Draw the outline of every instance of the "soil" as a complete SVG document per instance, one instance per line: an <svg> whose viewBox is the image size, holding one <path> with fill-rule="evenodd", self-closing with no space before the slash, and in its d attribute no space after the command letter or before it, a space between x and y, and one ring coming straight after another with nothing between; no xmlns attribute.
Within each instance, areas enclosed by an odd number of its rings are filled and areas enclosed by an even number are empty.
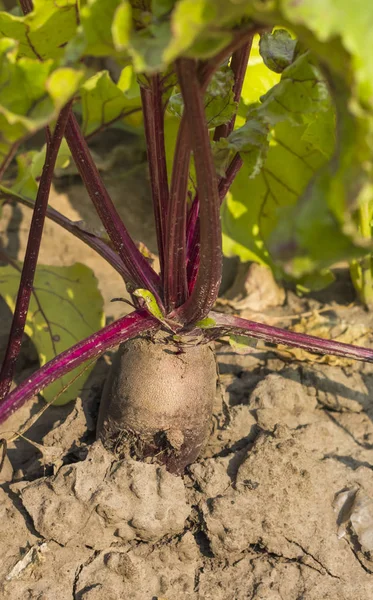
<svg viewBox="0 0 373 600"><path fill-rule="evenodd" d="M184 600L369 600L373 595L373 366L339 359L322 359L300 352L257 345L240 354L224 340L215 344L220 374L209 441L200 458L181 476L172 475L161 466L109 454L95 438L95 427L101 393L113 355L109 352L99 360L87 386L74 405L49 408L35 423L31 422L44 403L36 397L0 427L0 437L10 440L23 426L24 435L9 443L7 455L0 476L0 597L8 600ZM240 312L241 316L372 346L372 317L355 303L343 269L337 272L337 284L323 293L301 299L292 290L281 290L256 268L250 270L238 291L237 282L218 304L219 310ZM122 281L91 250L50 223L46 225L40 262L67 265L78 258L94 269L104 295L108 320L129 311L124 303L110 304L111 297L126 295ZM131 214L131 231L154 251L145 167L141 163L135 175L126 176L116 170L105 175L111 192L123 215ZM71 218L89 220L88 201L74 175L66 182L58 182L50 203ZM3 243L14 257L23 255L29 220L27 209L4 207L2 225ZM19 366L17 379L25 378L38 362L33 347L26 340ZM2 311L2 347L10 318L5 307ZM265 293L260 293L261 282L265 282ZM60 239L58 255L54 240Z"/></svg>

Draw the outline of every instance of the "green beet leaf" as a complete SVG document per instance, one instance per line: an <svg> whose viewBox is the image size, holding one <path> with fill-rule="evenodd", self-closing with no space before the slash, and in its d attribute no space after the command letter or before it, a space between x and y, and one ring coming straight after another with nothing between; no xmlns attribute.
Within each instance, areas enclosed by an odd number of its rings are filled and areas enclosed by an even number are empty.
<svg viewBox="0 0 373 600"><path fill-rule="evenodd" d="M274 125L278 122L286 120L295 125L300 125L313 122L318 114L332 109L331 99L326 82L314 58L309 51L297 56L292 64L283 71L280 82L265 94L261 99L262 107L260 112L270 124Z"/></svg>
<svg viewBox="0 0 373 600"><path fill-rule="evenodd" d="M157 0L150 6L150 2L134 0L90 0L81 8L81 25L76 36L69 44L67 55L70 60L75 60L84 54L99 56L111 56L119 52L119 56L123 59L130 57L136 72L162 72L180 56L187 55L198 58L208 58L228 44L232 38L232 34L229 30L229 26L240 25L242 18L249 17L253 10L251 2L238 2L231 0Z"/></svg>
<svg viewBox="0 0 373 600"><path fill-rule="evenodd" d="M55 119L61 109L76 92L83 77L83 71L63 67L52 71L52 61L43 62L34 59L18 57L18 50L16 42L4 38L0 42L0 86L2 90L0 101L0 167L14 146Z"/></svg>
<svg viewBox="0 0 373 600"><path fill-rule="evenodd" d="M280 81L280 74L276 73L268 68L264 62L259 49L260 39L260 35L255 35L252 44L249 61L244 79L239 107L238 115L236 121L236 128L244 123L246 119L247 109L249 105L259 102L260 98L266 93L275 85Z"/></svg>
<svg viewBox="0 0 373 600"><path fill-rule="evenodd" d="M371 114L360 111L358 115L351 111L349 101L350 91L337 76L333 76L330 81L337 113L337 129L338 133L336 151L332 158L317 174L307 187L303 196L295 206L280 220L269 241L270 250L279 257L288 273L298 277L326 267L340 260L355 260L372 251L372 244L371 234L364 233L367 224L370 232L370 225L363 220L359 224L359 215L366 205L372 205L373 200L372 163L371 150L373 142L373 120Z"/></svg>
<svg viewBox="0 0 373 600"><path fill-rule="evenodd" d="M131 59L136 72L146 72L159 71L165 64L162 57L164 49L168 44L171 36L169 21L153 19L152 14L145 8L147 3L125 0L89 0L81 10L81 26L76 37L70 42L67 53L70 60L75 60L79 57L88 54L94 56L115 56L116 60L125 64Z"/></svg>
<svg viewBox="0 0 373 600"><path fill-rule="evenodd" d="M37 266L25 331L37 348L41 366L82 339L98 330L104 325L103 300L97 286L97 281L92 271L84 265L77 263L68 267L58 267L42 265ZM22 265L17 263L0 268L1 291L9 308L14 312ZM57 399L55 404L61 405L69 402L79 396L91 369L88 369L65 390ZM79 374L83 366L81 366L49 386L42 392L46 401L52 401L71 380Z"/></svg>
<svg viewBox="0 0 373 600"><path fill-rule="evenodd" d="M132 10L130 2L127 0L122 0L116 10L112 26L112 32L114 44L117 50L126 49L130 41L131 34L132 30Z"/></svg>
<svg viewBox="0 0 373 600"><path fill-rule="evenodd" d="M232 155L233 151L239 152L244 162L244 166L234 182L222 208L223 240L224 252L228 255L237 254L243 261L254 260L272 267L278 275L282 274L277 254L278 248L270 252L269 240L280 219L287 220L290 229L290 222L280 209L287 210L296 204L317 172L331 156L334 148L334 111L326 84L310 52L300 54L294 53L294 62L283 70L280 82L260 98L262 103L252 105L247 114L247 123L234 131L226 142ZM324 147L326 123L331 134ZM283 238L279 234L279 244ZM294 249L289 246L289 253ZM289 271L288 276L295 275Z"/></svg>
<svg viewBox="0 0 373 600"><path fill-rule="evenodd" d="M158 304L155 297L149 290L139 288L133 291L133 295L137 296L137 297L142 299L148 312L152 315L170 331L175 331L178 327L178 323L166 318L163 314L161 309Z"/></svg>
<svg viewBox="0 0 373 600"><path fill-rule="evenodd" d="M228 122L236 112L237 106L234 100L233 90L234 78L233 73L229 66L224 66L215 73L209 85L204 98L205 104L205 112L208 125L211 129ZM168 108L169 112L181 118L184 107L183 101L181 93L175 93L169 98Z"/></svg>
<svg viewBox="0 0 373 600"><path fill-rule="evenodd" d="M145 72L148 73L160 72L166 69L167 64L163 56L164 50L172 36L169 21L155 21L149 26L143 28L138 31L133 31L128 43L127 50L132 60L135 71L139 73ZM124 49L124 45L117 45L118 49Z"/></svg>
<svg viewBox="0 0 373 600"><path fill-rule="evenodd" d="M71 61L85 54L94 56L115 56L116 60L128 63L131 58L135 72L149 72L161 70L165 65L163 58L163 51L168 44L171 36L170 23L153 17L151 13L147 8L148 3L125 0L89 0L81 10L81 26L78 33L69 45L67 54Z"/></svg>
<svg viewBox="0 0 373 600"><path fill-rule="evenodd" d="M173 8L176 3L177 0L152 0L152 11L154 15L156 18L160 18L169 13Z"/></svg>
<svg viewBox="0 0 373 600"><path fill-rule="evenodd" d="M267 32L263 33L260 39L260 53L266 66L276 73L282 73L284 69L291 65L294 61L296 50L296 42L287 31L280 29L275 31L271 34Z"/></svg>
<svg viewBox="0 0 373 600"><path fill-rule="evenodd" d="M82 120L82 127L83 133L87 136L104 129L111 124L115 122L121 122L131 126L136 126L142 123L141 103L139 87L136 83L137 92L136 96L132 83L132 67L128 66L123 69L119 82L115 85L107 71L100 71L90 78L81 86ZM130 90L130 95L126 94Z"/></svg>
<svg viewBox="0 0 373 600"><path fill-rule="evenodd" d="M185 54L198 58L207 58L215 54L232 40L232 35L229 31L229 26L239 24L242 17L249 17L253 11L252 3L248 1L244 2L237 2L237 0L180 0L176 4L171 16L171 28L172 36L163 54L163 59L167 65L178 57Z"/></svg>
<svg viewBox="0 0 373 600"><path fill-rule="evenodd" d="M207 329L211 328L216 327L216 320L210 317L205 317L205 318L197 322L196 322L195 326L200 328L203 329Z"/></svg>
<svg viewBox="0 0 373 600"><path fill-rule="evenodd" d="M248 113L248 119L246 124L232 132L227 138L223 138L213 144L213 151L215 164L219 175L224 176L227 167L234 154L238 152L248 168L247 176L251 178L257 175L262 167L268 150L269 142L269 135L270 127L266 120L261 118L260 110L254 109Z"/></svg>
<svg viewBox="0 0 373 600"><path fill-rule="evenodd" d="M17 154L16 158L17 166L17 175L10 188L10 191L27 197L31 199L35 200L38 189L38 183L44 164L46 153L46 144L39 151L33 150ZM56 169L64 169L69 165L71 157L67 142L63 138L56 161Z"/></svg>
<svg viewBox="0 0 373 600"><path fill-rule="evenodd" d="M37 179L41 173L45 158L46 149L45 145L40 151L34 150L17 154L16 158L17 168L17 174L16 178L12 184L10 189L17 194L28 196L30 198L35 199L37 194L38 186Z"/></svg>
<svg viewBox="0 0 373 600"><path fill-rule="evenodd" d="M128 8L128 2L121 2L121 0L88 0L80 11L80 20L81 24L77 34L70 42L67 49L67 57L71 60L76 60L81 56L85 55L98 56L117 56L117 50L114 43L114 37L119 35L115 28L113 21L117 11L120 25L123 29L121 41L125 33L131 25L133 19L129 11L127 17L128 22L125 24L123 20L123 10L119 7L124 6Z"/></svg>
<svg viewBox="0 0 373 600"><path fill-rule="evenodd" d="M358 86L359 95L363 102L373 107L373 54L367 50L371 45L373 22L373 3L368 0L356 0L352 3L347 0L305 0L295 3L291 0L280 0L278 3L284 16L295 30L302 28L312 32L315 40L307 36L307 40L314 49L319 51L321 59L334 67L336 61L340 56L339 73L347 79L351 77L352 70ZM344 49L351 57L350 65L342 60L342 50L338 52L335 42L333 52L328 52L327 44L340 38Z"/></svg>
<svg viewBox="0 0 373 600"><path fill-rule="evenodd" d="M78 25L78 0L37 0L33 0L33 11L24 17L20 17L4 12L0 13L0 37L11 38L19 42L19 55L41 60L54 59L59 59L63 57L66 45L75 33Z"/></svg>

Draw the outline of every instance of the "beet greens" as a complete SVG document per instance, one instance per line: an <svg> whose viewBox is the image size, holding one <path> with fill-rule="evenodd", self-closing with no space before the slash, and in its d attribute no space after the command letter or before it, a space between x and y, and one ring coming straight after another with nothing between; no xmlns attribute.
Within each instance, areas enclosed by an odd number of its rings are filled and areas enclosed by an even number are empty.
<svg viewBox="0 0 373 600"><path fill-rule="evenodd" d="M16 11L0 13L1 100L0 175L4 177L25 140L44 127L46 134L45 160L38 155L43 170L27 186L0 185L1 197L30 206L33 215L8 345L0 375L0 423L27 400L59 378L120 343L147 332L161 331L176 342L189 337L189 343L207 343L230 332L323 353L373 362L373 350L317 338L213 312L222 276L222 232L220 210L223 199L223 252L269 265L278 274L309 288L331 282L330 267L341 259L351 261L355 283L367 305L372 295L372 149L373 63L364 46L365 33L331 14L319 16L311 0L298 3L202 0L91 0L84 4L74 0L58 3L48 0L20 1L23 16ZM56 355L18 387L9 392L27 318L45 217L50 218L94 248L123 278L136 310ZM116 123L133 125L140 114L143 118L160 266L158 274L127 230L110 197L86 142L94 133ZM47 206L54 168L66 144L108 237L98 236ZM122 73L116 82L104 70L93 74L87 60L91 56L114 60ZM268 87L254 101L255 67L250 52L260 58L259 88L265 79ZM366 11L372 12L371 3L365 2ZM347 15L349 3L341 2Z"/></svg>

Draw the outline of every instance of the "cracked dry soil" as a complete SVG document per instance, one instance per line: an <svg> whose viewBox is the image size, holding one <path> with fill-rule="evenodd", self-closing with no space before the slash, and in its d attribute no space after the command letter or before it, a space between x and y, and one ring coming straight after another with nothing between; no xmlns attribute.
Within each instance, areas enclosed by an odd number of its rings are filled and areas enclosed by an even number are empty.
<svg viewBox="0 0 373 600"><path fill-rule="evenodd" d="M8 451L15 470L12 482L3 474L0 509L0 597L8 600L156 600L213 600L368 600L373 597L373 408L370 401L373 389L373 369L367 365L336 365L289 362L256 350L247 355L234 355L226 344L217 348L222 387L217 393L212 435L201 459L189 467L183 479L170 474L162 467L129 459L119 460L105 451L93 435L99 385L94 386L84 404L46 411L43 422L29 434L40 442L39 450L21 441ZM103 379L108 365L102 360L99 381ZM25 408L21 418L28 419Z"/></svg>

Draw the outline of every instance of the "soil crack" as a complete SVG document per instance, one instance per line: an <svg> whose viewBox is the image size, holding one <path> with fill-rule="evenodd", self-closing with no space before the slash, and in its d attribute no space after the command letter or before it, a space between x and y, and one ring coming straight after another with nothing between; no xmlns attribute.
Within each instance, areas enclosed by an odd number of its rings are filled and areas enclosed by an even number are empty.
<svg viewBox="0 0 373 600"><path fill-rule="evenodd" d="M285 538L289 543L293 544L302 550L303 553L311 558L331 577L340 580L339 576L335 575L320 561L311 554L313 553L308 552L302 545L295 541Z"/></svg>
<svg viewBox="0 0 373 600"><path fill-rule="evenodd" d="M365 572L369 574L373 574L373 570L369 568L359 554L361 553L363 557L365 555L362 551L361 546L356 536L351 533L351 528L348 529L349 537L344 538L345 541L349 546L356 559Z"/></svg>
<svg viewBox="0 0 373 600"><path fill-rule="evenodd" d="M311 564L304 563L297 558L292 558L287 556L283 554L278 554L274 552L269 551L267 547L259 546L257 544L253 544L242 554L247 554L247 552L251 550L258 554L258 559L261 555L266 554L270 558L276 559L274 560L278 562L282 559L286 563L292 564L296 564L299 568L302 567L306 567L322 575L326 574L325 573Z"/></svg>
<svg viewBox="0 0 373 600"><path fill-rule="evenodd" d="M99 552L99 551L95 550L91 556L84 562L79 565L76 570L73 583L72 594L72 599L75 600L79 600L77 594L77 588L79 580L80 575L83 569L91 563L98 556Z"/></svg>
<svg viewBox="0 0 373 600"><path fill-rule="evenodd" d="M20 496L15 492L11 488L9 484L5 484L1 487L8 496L17 512L21 514L25 522L27 528L30 533L39 539L46 540L35 527L34 521L29 513L25 507Z"/></svg>

